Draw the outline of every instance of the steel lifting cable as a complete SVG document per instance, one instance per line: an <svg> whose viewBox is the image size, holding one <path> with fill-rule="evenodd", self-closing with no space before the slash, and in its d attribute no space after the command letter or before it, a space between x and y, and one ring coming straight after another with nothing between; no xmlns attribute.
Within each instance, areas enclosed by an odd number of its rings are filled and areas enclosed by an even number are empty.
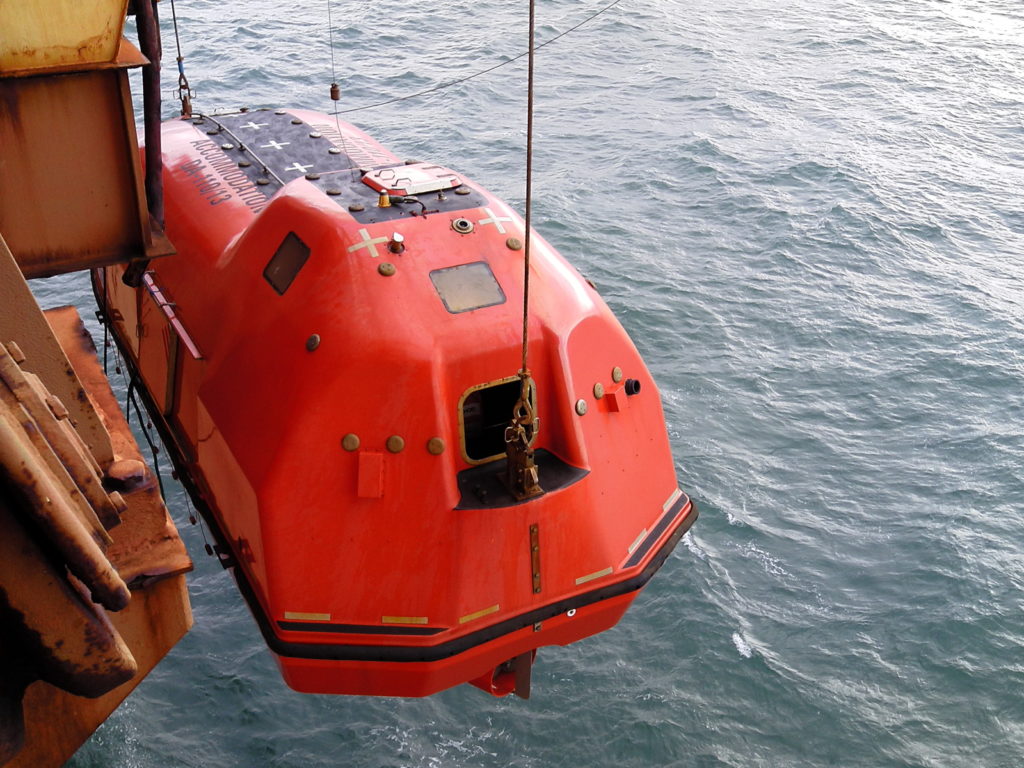
<svg viewBox="0 0 1024 768"><path fill-rule="evenodd" d="M529 0L529 37L528 60L527 105L526 166L525 193L525 227L524 272L523 320L522 339L522 358L520 376L524 378L524 397L528 395L526 378L529 378L528 359L528 332L530 269L532 234L532 186L534 99L535 25L535 0Z"/></svg>
<svg viewBox="0 0 1024 768"><path fill-rule="evenodd" d="M512 419L505 432L507 462L506 473L506 484L510 492L520 501L540 495L543 491L539 483L539 470L535 463L531 443L538 431L538 423L531 399L532 378L528 365L529 341L529 299L531 242L533 117L534 105L535 17L535 0L529 0L529 42L528 57L526 171L525 230L522 343L521 367L518 374L520 381L520 395L513 408Z"/></svg>
<svg viewBox="0 0 1024 768"><path fill-rule="evenodd" d="M335 56L333 36L333 23L331 9L331 0L326 0L329 32L329 40L331 59L332 82L330 88L330 97L333 103L333 113L336 125L336 130L342 144L341 149L346 156L349 156L345 136L340 127L340 122L338 106L338 102L340 98L340 89L337 82ZM359 168L352 168L354 179L359 173Z"/></svg>
<svg viewBox="0 0 1024 768"><path fill-rule="evenodd" d="M182 57L176 12L174 0L171 0L173 26L177 52L178 84L177 97L181 102L181 115L184 117L192 117L192 108L191 101L193 94L184 71L184 57Z"/></svg>
<svg viewBox="0 0 1024 768"><path fill-rule="evenodd" d="M340 114L345 114L383 106L432 94L469 81L514 63L525 57L530 56L532 52L528 51L516 55L511 58L469 75L446 82L408 95L396 97L383 101L364 105L342 110ZM539 50L574 32L586 24L600 16L623 1L615 0L563 32L534 47Z"/></svg>

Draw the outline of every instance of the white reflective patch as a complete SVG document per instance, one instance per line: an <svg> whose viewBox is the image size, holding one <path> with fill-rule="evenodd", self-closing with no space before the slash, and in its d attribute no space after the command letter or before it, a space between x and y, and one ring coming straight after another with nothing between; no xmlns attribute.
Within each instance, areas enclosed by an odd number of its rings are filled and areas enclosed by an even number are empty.
<svg viewBox="0 0 1024 768"><path fill-rule="evenodd" d="M676 488L672 495L668 499L663 505L663 511L667 511L682 495L682 491L680 489Z"/></svg>
<svg viewBox="0 0 1024 768"><path fill-rule="evenodd" d="M648 529L644 528L628 548L628 554L632 554L648 534Z"/></svg>

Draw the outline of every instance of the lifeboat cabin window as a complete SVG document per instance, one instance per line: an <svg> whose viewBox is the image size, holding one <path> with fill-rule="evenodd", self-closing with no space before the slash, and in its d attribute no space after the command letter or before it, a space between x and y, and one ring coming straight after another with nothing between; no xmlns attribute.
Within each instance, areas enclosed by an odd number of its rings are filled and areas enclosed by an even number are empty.
<svg viewBox="0 0 1024 768"><path fill-rule="evenodd" d="M263 271L263 276L279 295L283 295L288 289L310 256L310 249L295 233L290 232L281 243Z"/></svg>
<svg viewBox="0 0 1024 768"><path fill-rule="evenodd" d="M430 277L440 298L449 313L460 313L504 303L506 298L487 262L474 262L453 267L431 271Z"/></svg>
<svg viewBox="0 0 1024 768"><path fill-rule="evenodd" d="M506 451L505 430L511 420L513 409L519 397L521 384L516 377L472 388L462 398L461 417L466 458L472 463L479 463L503 457ZM530 400L535 405L535 390L531 385Z"/></svg>

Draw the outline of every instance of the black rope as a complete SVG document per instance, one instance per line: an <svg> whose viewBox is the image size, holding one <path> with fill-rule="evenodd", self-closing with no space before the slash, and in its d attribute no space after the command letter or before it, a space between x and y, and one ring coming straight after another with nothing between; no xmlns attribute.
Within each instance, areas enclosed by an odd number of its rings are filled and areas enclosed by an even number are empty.
<svg viewBox="0 0 1024 768"><path fill-rule="evenodd" d="M103 293L102 322L104 327L103 360L104 373L109 379L108 366L108 352L110 343L109 332L109 313L108 286L107 275L105 271L99 271L103 284Z"/></svg>
<svg viewBox="0 0 1024 768"><path fill-rule="evenodd" d="M338 114L345 114L378 107L416 98L440 91L471 80L532 55L532 51L540 50L573 32L604 13L623 0L614 0L614 1L572 27L539 45L531 46L531 49L519 54L512 58L470 75L460 78L405 96L397 97L384 101L343 110Z"/></svg>
<svg viewBox="0 0 1024 768"><path fill-rule="evenodd" d="M158 459L159 449L155 444L148 429L153 425L145 420L135 394L136 379L134 375L130 378L127 394L126 412L130 420L130 412L127 403L134 407L139 423L140 428L147 443L150 449L153 463L153 468L157 478L161 496L162 498L166 499Z"/></svg>

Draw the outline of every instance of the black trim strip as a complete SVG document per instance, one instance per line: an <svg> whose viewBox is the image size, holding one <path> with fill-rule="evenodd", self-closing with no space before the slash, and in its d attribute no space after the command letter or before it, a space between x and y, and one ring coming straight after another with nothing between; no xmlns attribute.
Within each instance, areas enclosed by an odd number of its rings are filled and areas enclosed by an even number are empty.
<svg viewBox="0 0 1024 768"><path fill-rule="evenodd" d="M447 627L436 627L393 625L360 625L312 622L278 621L277 626L284 630L293 631L379 635L430 636L446 631Z"/></svg>
<svg viewBox="0 0 1024 768"><path fill-rule="evenodd" d="M638 565L649 550L661 536L669 525L676 517L689 500L684 493L663 516L627 561L623 567L628 568Z"/></svg>
<svg viewBox="0 0 1024 768"><path fill-rule="evenodd" d="M254 614L268 647L279 656L286 657L338 661L430 662L452 657L469 649L574 609L642 589L664 563L682 537L690 528L698 516L697 507L684 495L681 508L690 503L690 512L679 522L678 526L658 550L644 570L630 579L607 585L578 596L562 600L434 646L394 646L332 645L288 642L277 637L261 612ZM243 573L234 568L240 591L251 606L258 604Z"/></svg>

